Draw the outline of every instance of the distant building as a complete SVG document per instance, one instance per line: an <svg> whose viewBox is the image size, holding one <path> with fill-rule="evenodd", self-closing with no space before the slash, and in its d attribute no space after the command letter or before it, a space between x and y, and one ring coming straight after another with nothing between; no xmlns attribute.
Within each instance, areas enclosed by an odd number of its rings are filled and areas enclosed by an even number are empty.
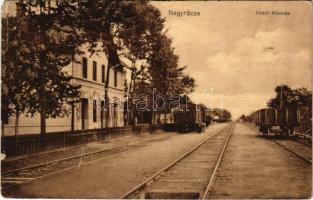
<svg viewBox="0 0 313 200"><path fill-rule="evenodd" d="M89 52L82 55L76 55L75 60L79 62L73 62L64 68L64 69L68 74L73 75L74 79L72 80L73 84L77 84L81 85L81 101L75 105L73 109L69 107L70 115L63 117L54 119L48 117L46 127L47 132L64 131L71 130L72 124L72 115L74 120L74 130L91 129L105 127L105 112L101 109L104 105L104 92L105 80L107 76L108 59L104 53L98 53L90 56ZM108 125L110 127L119 127L124 126L124 118L122 106L124 102L124 78L123 67L117 65L110 69L108 95L110 103ZM40 116L38 114L33 117L22 115L19 120L19 134L40 133ZM10 116L6 121L2 135L14 135L15 123L15 118Z"/></svg>

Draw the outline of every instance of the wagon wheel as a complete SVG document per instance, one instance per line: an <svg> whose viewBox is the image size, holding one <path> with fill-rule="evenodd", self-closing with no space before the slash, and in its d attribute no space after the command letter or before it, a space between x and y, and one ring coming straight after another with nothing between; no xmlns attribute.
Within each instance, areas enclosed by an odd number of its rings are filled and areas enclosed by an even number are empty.
<svg viewBox="0 0 313 200"><path fill-rule="evenodd" d="M263 136L268 137L269 135L269 129L265 127L264 126L263 132Z"/></svg>
<svg viewBox="0 0 313 200"><path fill-rule="evenodd" d="M266 128L266 136L269 136L271 132L271 129L270 128Z"/></svg>
<svg viewBox="0 0 313 200"><path fill-rule="evenodd" d="M293 136L294 134L294 129L295 128L291 127L289 128L288 129L288 135Z"/></svg>
<svg viewBox="0 0 313 200"><path fill-rule="evenodd" d="M202 132L202 126L198 126L197 128L197 132L200 133Z"/></svg>

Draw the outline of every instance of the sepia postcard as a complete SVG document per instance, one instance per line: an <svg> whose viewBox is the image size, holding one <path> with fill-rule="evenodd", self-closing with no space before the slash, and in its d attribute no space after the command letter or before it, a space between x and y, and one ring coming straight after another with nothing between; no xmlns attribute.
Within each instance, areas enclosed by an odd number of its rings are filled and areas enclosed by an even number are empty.
<svg viewBox="0 0 313 200"><path fill-rule="evenodd" d="M308 1L130 1L108 0L3 0L1 5L1 198L100 199L312 199L312 105L313 21L312 2Z"/></svg>

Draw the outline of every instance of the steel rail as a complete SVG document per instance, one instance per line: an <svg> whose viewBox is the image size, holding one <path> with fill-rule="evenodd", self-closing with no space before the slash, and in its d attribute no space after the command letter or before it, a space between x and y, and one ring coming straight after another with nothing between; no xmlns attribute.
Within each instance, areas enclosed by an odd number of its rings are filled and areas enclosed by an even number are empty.
<svg viewBox="0 0 313 200"><path fill-rule="evenodd" d="M17 182L14 184L7 186L3 187L2 185L2 189L6 189L6 190L17 185L25 184L25 183L42 178L48 176L61 173L61 172L76 168L78 167L74 164L68 167L65 167L56 171L55 171L45 174L32 178L26 178L25 176L25 181L23 181L19 183ZM114 147L109 149L96 151L84 154L83 155L83 156L88 155L86 156L91 155L99 153L102 151L111 150L118 149L123 146L118 146L118 147ZM15 179L19 177L3 177L2 175L1 180L1 182L4 183L9 183L11 179ZM87 163L81 163L84 164L88 164L95 161L95 160ZM114 156L114 154L110 155L108 156ZM97 160L101 160L102 159L97 159ZM73 159L71 158L72 159L67 159L69 160Z"/></svg>
<svg viewBox="0 0 313 200"><path fill-rule="evenodd" d="M87 157L91 155L95 155L99 153L103 153L121 149L122 151L123 147L125 147L129 145L129 144L125 145L122 145L106 149L99 150L77 155L67 157L45 162L30 166L20 168L9 171L6 172L1 175L1 181L2 183L6 183L10 182L11 179L17 178L19 177L11 177L9 176L13 174L25 170L36 170L38 167L39 169L42 167L48 166L52 164L60 162L64 162L64 163L68 161L78 159L78 158L82 159L82 157ZM52 172L45 174L32 178L30 178L20 183L16 183L8 186L2 187L2 189L7 189L17 185L23 184L44 177L55 174L75 168L77 167L73 164L72 166L62 168ZM104 159L105 158L102 158L95 160L87 162L90 163ZM113 156L116 152L112 152L113 154L108 156Z"/></svg>
<svg viewBox="0 0 313 200"><path fill-rule="evenodd" d="M72 156L59 159L45 162L30 166L20 168L5 172L6 173L2 174L2 178L4 178L13 173L17 173L20 171L37 168L41 167L55 163L68 161L70 160L79 158L89 156L95 154L104 152L113 150L118 149L124 146L118 146L116 147L105 149L100 150L87 153L83 154L80 154Z"/></svg>
<svg viewBox="0 0 313 200"><path fill-rule="evenodd" d="M89 143L84 143L86 144L83 144L67 147L62 148L49 151L46 151L35 153L28 155L22 155L14 157L10 157L6 159L8 160L3 160L0 162L6 163L10 163L25 160L31 158L33 158L37 156L43 156L51 154L56 153L73 149L82 147ZM104 143L113 141L118 140L124 138L122 139L128 138L133 136L129 135L121 138L117 138L104 140L99 141L99 142ZM123 130L125 129L120 129ZM126 128L125 130L127 130Z"/></svg>
<svg viewBox="0 0 313 200"><path fill-rule="evenodd" d="M208 184L204 193L205 194L203 194L201 199L206 199L206 198L209 194L210 190L213 185L216 173L218 169L221 162L223 156L225 152L226 148L228 144L228 142L232 134L233 130L235 126L235 123L234 123L229 132L229 134L225 142L221 151L218 159L214 168L213 173L212 173Z"/></svg>
<svg viewBox="0 0 313 200"><path fill-rule="evenodd" d="M312 143L306 143L300 140L299 142L299 139L305 140L309 140L308 139L312 141L311 139L305 137L306 136L301 134L297 134L293 137L297 138L292 141L295 141L299 143L304 145L305 146L312 148ZM299 135L303 136L303 137L299 137Z"/></svg>
<svg viewBox="0 0 313 200"><path fill-rule="evenodd" d="M271 141L282 147L286 150L292 153L300 158L305 161L311 164L312 164L312 161L295 152L296 151L293 151L284 145L283 145L276 141L272 139L270 139Z"/></svg>
<svg viewBox="0 0 313 200"><path fill-rule="evenodd" d="M55 163L62 162L66 161L83 157L86 157L95 154L112 151L113 150L117 150L121 148L125 147L130 144L125 144L127 145L121 145L105 149L103 149L86 153L82 154L79 154L71 156L58 159L45 162L29 166L19 168L11 170L9 170L3 173L1 177L4 178L9 175L13 173L16 173L20 171L25 170L41 167ZM11 161L7 161L10 162L18 161L20 160L29 158L27 157L23 158L20 158L16 160ZM52 152L47 152L47 154L54 153ZM112 140L116 140L120 138L115 138L117 139L110 139ZM128 136L124 137L127 138ZM31 154L30 159L32 156ZM71 148L73 148L72 146ZM44 155L43 153L42 155Z"/></svg>
<svg viewBox="0 0 313 200"><path fill-rule="evenodd" d="M312 164L312 161L295 152L288 148L284 145L283 145L276 141L270 138L269 138L272 142L280 146L291 153L292 153L303 160L311 164ZM261 131L256 130L251 127L248 127L251 129L256 132L262 136L264 135L260 132Z"/></svg>
<svg viewBox="0 0 313 200"><path fill-rule="evenodd" d="M38 156L42 156L52 154L58 152L60 152L65 151L77 148L80 148L87 144L86 142L85 144L83 144L67 147L62 148L49 151L46 151L35 153L28 155L24 155L16 156L15 158L11 157L10 156L7 160L3 160L0 162L6 163L10 163L27 159L32 158ZM122 138L115 138L113 139L109 139L98 141L102 143L118 140ZM124 136L123 139L131 137L131 135L126 135L128 136ZM115 132L119 131L128 130L126 129L120 129Z"/></svg>
<svg viewBox="0 0 313 200"><path fill-rule="evenodd" d="M7 190L15 186L27 183L28 182L42 178L48 176L60 173L64 171L65 171L75 168L75 166L71 166L71 167L64 168L58 171L57 171L50 173L39 176L35 178L31 178L20 183L16 183L5 187L1 186L2 188L2 190ZM1 182L3 182L2 179ZM4 182L6 182L5 180Z"/></svg>
<svg viewBox="0 0 313 200"><path fill-rule="evenodd" d="M183 159L189 155L205 143L210 139L215 136L221 133L231 126L231 125L228 126L216 132L215 134L211 135L192 148L192 149L182 155L177 159L151 176L139 184L135 186L119 198L120 199L126 199L131 195L143 189L150 183L154 181L160 177L163 172L165 172L171 168Z"/></svg>

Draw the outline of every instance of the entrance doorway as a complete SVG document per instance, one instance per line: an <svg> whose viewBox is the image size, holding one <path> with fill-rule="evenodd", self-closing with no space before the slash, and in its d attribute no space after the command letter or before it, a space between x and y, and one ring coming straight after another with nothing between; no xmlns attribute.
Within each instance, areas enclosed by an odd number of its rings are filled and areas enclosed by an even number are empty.
<svg viewBox="0 0 313 200"><path fill-rule="evenodd" d="M88 127L88 99L82 99L81 104L81 115L82 129L87 129Z"/></svg>

